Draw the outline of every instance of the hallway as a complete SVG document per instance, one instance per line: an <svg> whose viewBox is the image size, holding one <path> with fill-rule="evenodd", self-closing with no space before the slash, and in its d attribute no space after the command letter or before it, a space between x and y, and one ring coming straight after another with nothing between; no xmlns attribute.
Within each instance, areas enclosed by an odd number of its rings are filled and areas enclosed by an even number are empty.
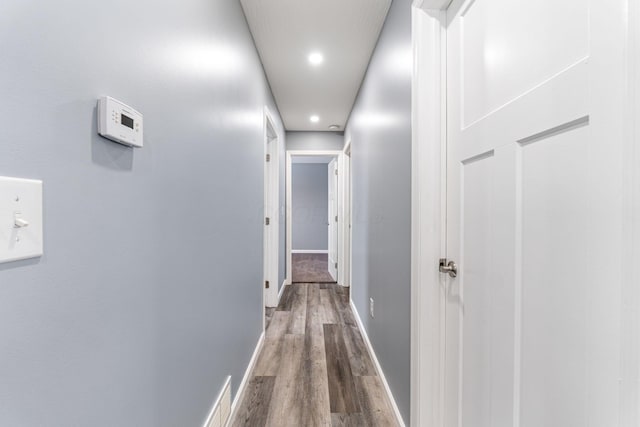
<svg viewBox="0 0 640 427"><path fill-rule="evenodd" d="M64 1L0 1L0 354L0 427L222 427L245 426L551 427L640 427L640 0L300 0Z"/></svg>
<svg viewBox="0 0 640 427"><path fill-rule="evenodd" d="M369 355L349 304L348 290L337 284L291 284L285 288L279 305L266 332L264 344L232 425L237 427L246 426L392 426L396 425L391 405Z"/></svg>

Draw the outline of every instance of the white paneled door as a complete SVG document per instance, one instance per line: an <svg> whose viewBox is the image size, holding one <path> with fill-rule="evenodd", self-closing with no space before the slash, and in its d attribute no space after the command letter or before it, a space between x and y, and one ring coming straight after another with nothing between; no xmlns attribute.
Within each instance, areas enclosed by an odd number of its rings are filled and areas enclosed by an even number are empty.
<svg viewBox="0 0 640 427"><path fill-rule="evenodd" d="M623 230L623 156L625 89L625 0L482 0L454 1L447 13L447 259L457 263L458 274L456 278L446 276L445 425L452 427L570 427L619 425L620 330Z"/></svg>
<svg viewBox="0 0 640 427"><path fill-rule="evenodd" d="M338 161L337 158L331 161L328 166L328 252L328 266L329 272L333 279L337 281L338 253L338 168Z"/></svg>

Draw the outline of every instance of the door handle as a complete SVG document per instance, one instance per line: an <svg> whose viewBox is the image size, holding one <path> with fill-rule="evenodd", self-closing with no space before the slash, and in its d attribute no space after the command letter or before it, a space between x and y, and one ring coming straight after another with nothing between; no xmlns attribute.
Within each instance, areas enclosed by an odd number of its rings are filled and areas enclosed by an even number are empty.
<svg viewBox="0 0 640 427"><path fill-rule="evenodd" d="M439 271L442 273L448 273L450 277L454 278L457 277L457 266L455 262L453 261L448 261L448 263L446 258L441 258L439 261Z"/></svg>

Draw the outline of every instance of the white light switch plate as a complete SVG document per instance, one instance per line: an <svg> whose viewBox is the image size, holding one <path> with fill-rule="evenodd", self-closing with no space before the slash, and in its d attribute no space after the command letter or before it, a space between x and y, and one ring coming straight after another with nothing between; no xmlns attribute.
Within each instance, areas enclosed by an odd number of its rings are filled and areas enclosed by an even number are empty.
<svg viewBox="0 0 640 427"><path fill-rule="evenodd" d="M0 263L36 257L43 255L43 236L42 181L34 180L0 177Z"/></svg>

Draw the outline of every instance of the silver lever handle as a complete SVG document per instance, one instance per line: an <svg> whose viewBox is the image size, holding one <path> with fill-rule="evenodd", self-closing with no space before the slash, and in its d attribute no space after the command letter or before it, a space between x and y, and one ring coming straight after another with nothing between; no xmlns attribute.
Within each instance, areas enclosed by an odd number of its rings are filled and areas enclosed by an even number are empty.
<svg viewBox="0 0 640 427"><path fill-rule="evenodd" d="M448 273L450 277L454 278L457 277L457 266L455 262L450 260L448 263L446 258L441 258L439 262L439 271L442 273Z"/></svg>

